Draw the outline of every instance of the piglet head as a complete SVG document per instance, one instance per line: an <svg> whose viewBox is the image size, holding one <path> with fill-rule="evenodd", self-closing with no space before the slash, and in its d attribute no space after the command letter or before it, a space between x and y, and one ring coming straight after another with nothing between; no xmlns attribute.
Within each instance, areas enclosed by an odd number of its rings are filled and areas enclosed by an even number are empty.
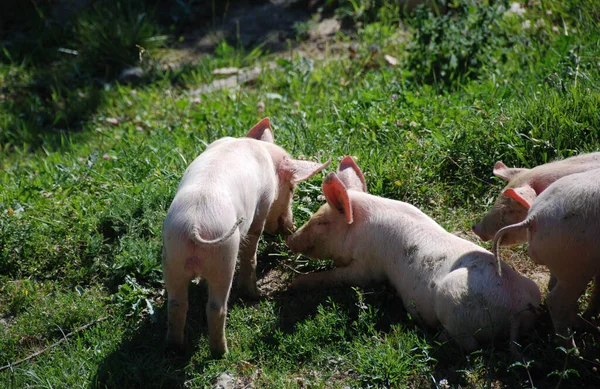
<svg viewBox="0 0 600 389"><path fill-rule="evenodd" d="M347 246L353 242L347 242L348 232L355 220L352 201L348 190L366 191L366 186L362 172L350 157L346 157L341 163L337 173L329 173L323 182L322 189L327 202L312 216L310 220L293 235L287 238L287 243L291 250L318 259L334 259L337 265L346 265L351 261L350 257L346 258L345 254Z"/></svg>
<svg viewBox="0 0 600 389"><path fill-rule="evenodd" d="M484 241L490 241L501 228L523 221L527 216L528 209L521 204L509 197L503 192L497 200L491 210L476 224L472 228L473 232L477 235ZM502 245L510 245L527 242L526 231L512 231L508 232L503 236ZM508 191L511 193L512 189Z"/></svg>
<svg viewBox="0 0 600 389"><path fill-rule="evenodd" d="M296 185L300 182L306 180L315 175L324 169L330 164L330 160L322 164L317 162L293 159L286 153L282 155L275 155L273 159L275 164L278 180L278 191L277 196L270 209L265 226L265 231L272 233L277 232L288 235L293 232L295 228L293 220L292 207L292 201Z"/></svg>
<svg viewBox="0 0 600 389"><path fill-rule="evenodd" d="M526 218L528 210L531 204L538 195L535 191L528 183L515 183L514 179L529 169L519 168L510 168L499 161L495 164L493 172L496 176L508 182L508 185L503 189L502 193L496 201L492 209L485 215L483 219L472 227L474 233L480 237L483 241L488 241L492 239L496 233L502 228L522 221ZM526 242L527 239L525 231L508 232L503 238L502 245L509 245Z"/></svg>
<svg viewBox="0 0 600 389"><path fill-rule="evenodd" d="M264 230L270 233L276 233L289 234L295 229L293 221L292 208L291 206L294 192L297 183L306 180L315 175L324 169L330 164L330 160L322 164L316 162L292 159L284 149L278 146L274 145L274 138L269 118L265 118L250 129L246 136L252 138L265 142L265 146L273 161L277 176L277 190L276 197L269 210L266 220Z"/></svg>

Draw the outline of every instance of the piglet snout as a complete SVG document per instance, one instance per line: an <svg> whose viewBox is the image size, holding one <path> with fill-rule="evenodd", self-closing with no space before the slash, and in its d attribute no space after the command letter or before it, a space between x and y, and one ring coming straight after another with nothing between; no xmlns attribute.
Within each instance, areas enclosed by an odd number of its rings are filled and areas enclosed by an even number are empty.
<svg viewBox="0 0 600 389"><path fill-rule="evenodd" d="M486 242L491 240L492 238L492 236L490 236L482 231L480 226L477 224L476 224L472 226L472 229L473 233L477 235L482 241Z"/></svg>
<svg viewBox="0 0 600 389"><path fill-rule="evenodd" d="M293 234L295 230L295 226L293 222L288 219L282 218L280 217L278 220L278 232L283 235L286 236Z"/></svg>
<svg viewBox="0 0 600 389"><path fill-rule="evenodd" d="M293 238L292 240L292 235L287 235L285 239L286 243L291 250L293 251L292 244Z"/></svg>

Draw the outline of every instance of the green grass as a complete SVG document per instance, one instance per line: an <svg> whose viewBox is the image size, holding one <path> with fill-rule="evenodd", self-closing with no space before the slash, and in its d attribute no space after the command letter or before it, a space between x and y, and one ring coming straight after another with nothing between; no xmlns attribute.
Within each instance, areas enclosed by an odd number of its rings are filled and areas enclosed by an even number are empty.
<svg viewBox="0 0 600 389"><path fill-rule="evenodd" d="M271 117L277 142L293 155L337 160L346 155L356 156L373 194L406 201L418 206L450 231L466 231L488 208L502 185L490 172L499 158L509 165L532 166L557 158L598 149L600 134L600 10L596 2L546 1L528 7L523 19L474 2L445 16L423 11L414 17L400 19L394 2L344 4L326 3L359 27L334 37L323 60L304 58L289 52L269 54L222 44L217 51L180 70L152 70L147 81L137 86L120 86L114 79L117 66L135 64L138 52L126 51L145 39L162 36L164 28L151 17L155 4L136 3L113 22L130 26L133 19L139 28L124 29L118 37L92 33L107 31L112 8L89 10L53 35L37 36L33 48L20 41L5 47L0 69L2 83L0 120L0 366L19 360L56 342L83 325L105 318L32 360L0 372L0 387L207 387L223 372L232 373L240 386L253 382L256 387L444 387L439 381L447 379L451 387L594 387L600 385L597 332L577 333L583 357L577 358L551 344L551 321L546 311L540 318L534 332L523 339L524 352L535 361L530 364L514 363L504 342L498 342L468 356L433 332L422 329L406 315L401 301L387 285L292 293L285 286L297 271L314 271L330 265L290 254L279 236L265 236L259 247L259 279L265 278L267 294L257 303L247 302L233 290L226 329L230 352L223 360L210 360L204 311L206 292L203 284L190 286L190 310L186 328L187 352L177 359L165 354L166 310L161 264L161 225L185 168L210 142L223 136L242 136L260 117ZM265 65L274 62L278 66L242 88L194 95L194 89L215 79L210 72L218 67ZM293 207L299 226L319 207L321 175L300 186ZM58 58L45 68L39 58L44 44L56 45L67 43L91 50L88 58ZM358 58L349 58L344 47L351 42L358 43ZM400 59L400 67L386 65L384 53ZM149 58L160 58L160 45L149 46ZM107 47L129 57L108 55ZM259 101L265 104L264 113L256 109ZM381 50L371 55L372 44Z"/></svg>

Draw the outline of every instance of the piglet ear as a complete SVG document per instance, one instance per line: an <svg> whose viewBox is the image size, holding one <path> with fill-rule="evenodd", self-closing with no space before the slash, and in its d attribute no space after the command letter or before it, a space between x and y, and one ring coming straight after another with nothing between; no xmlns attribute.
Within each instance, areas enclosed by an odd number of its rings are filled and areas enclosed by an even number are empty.
<svg viewBox="0 0 600 389"><path fill-rule="evenodd" d="M353 222L353 216L350 198L348 195L347 189L335 173L331 172L326 176L322 185L322 189L327 202L330 206L337 210L344 215L347 223L350 224Z"/></svg>
<svg viewBox="0 0 600 389"><path fill-rule="evenodd" d="M352 157L346 156L341 162L338 168L337 175L347 189L357 190L358 191L367 192L367 188L364 176L361 170L355 162Z"/></svg>
<svg viewBox="0 0 600 389"><path fill-rule="evenodd" d="M520 174L529 170L525 168L510 168L506 166L503 162L497 161L494 166L493 173L496 176L508 182L509 182L516 176Z"/></svg>
<svg viewBox="0 0 600 389"><path fill-rule="evenodd" d="M331 162L331 158L326 162L322 164L317 162L290 159L286 158L282 165L283 172L285 176L289 177L289 181L294 185L299 182L304 181L315 175L327 167Z"/></svg>
<svg viewBox="0 0 600 389"><path fill-rule="evenodd" d="M271 127L270 120L267 116L250 129L246 136L247 137L252 138L270 143L274 143L274 138L273 133Z"/></svg>
<svg viewBox="0 0 600 389"><path fill-rule="evenodd" d="M532 187L528 186L522 186L524 187L513 188L509 188L505 190L502 194L503 196L511 198L515 200L526 208L529 209L535 200L537 196L536 192Z"/></svg>

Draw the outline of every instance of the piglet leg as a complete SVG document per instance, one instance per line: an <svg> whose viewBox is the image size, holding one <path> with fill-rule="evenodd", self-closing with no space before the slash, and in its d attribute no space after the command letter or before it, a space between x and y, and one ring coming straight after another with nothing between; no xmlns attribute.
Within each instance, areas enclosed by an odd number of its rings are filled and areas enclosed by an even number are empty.
<svg viewBox="0 0 600 389"><path fill-rule="evenodd" d="M582 289L580 285L568 284L559 279L556 285L548 295L546 301L554 327L554 331L560 338L557 342L568 349L572 349L576 347L571 330L571 323L573 323L577 309L577 301Z"/></svg>
<svg viewBox="0 0 600 389"><path fill-rule="evenodd" d="M170 348L183 349L184 337L184 330L188 308L188 287L191 280L190 275L174 266L169 266L170 262L164 266L164 275L168 298L168 322L167 341Z"/></svg>
<svg viewBox="0 0 600 389"><path fill-rule="evenodd" d="M232 283L235 266L235 256L229 260L223 258L224 262L230 261L227 267L220 270L222 270L214 279L208 280L208 301L206 307L206 312L208 324L209 340L209 346L211 353L214 358L219 358L228 351L225 333L225 321L227 313L227 303Z"/></svg>
<svg viewBox="0 0 600 389"><path fill-rule="evenodd" d="M239 288L245 296L251 299L258 299L260 294L257 285L256 269L257 263L257 249L259 238L262 230L255 232L250 231L242 245L240 252L240 264L238 284Z"/></svg>

